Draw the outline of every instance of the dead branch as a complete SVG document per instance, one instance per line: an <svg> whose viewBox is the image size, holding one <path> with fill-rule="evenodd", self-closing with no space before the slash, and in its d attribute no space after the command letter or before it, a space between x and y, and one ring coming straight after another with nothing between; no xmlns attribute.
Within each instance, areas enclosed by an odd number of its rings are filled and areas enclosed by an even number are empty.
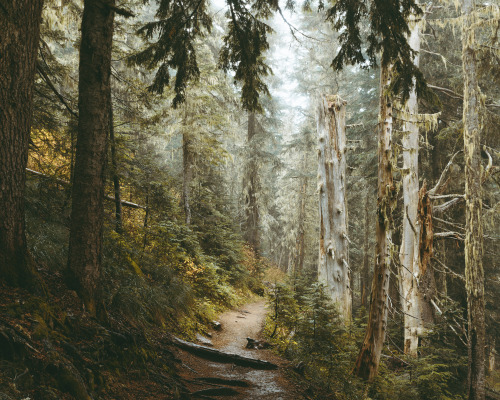
<svg viewBox="0 0 500 400"><path fill-rule="evenodd" d="M60 184L65 185L69 185L70 183L69 181L53 177L37 171L27 168L26 167L26 171L34 175L42 177L48 179L50 179ZM121 200L121 204L124 206L136 209L146 209L146 207L138 204L123 200ZM116 202L115 198L109 195L105 195L104 198L111 201Z"/></svg>
<svg viewBox="0 0 500 400"><path fill-rule="evenodd" d="M71 115L78 119L78 115L69 105L64 98L55 87L46 73L40 64L41 63L37 63L37 70L40 75L50 89L51 89Z"/></svg>
<svg viewBox="0 0 500 400"><path fill-rule="evenodd" d="M463 197L459 198L454 198L451 200L440 205L434 206L433 209L433 214L436 213L442 213L449 209L450 208L464 199Z"/></svg>
<svg viewBox="0 0 500 400"><path fill-rule="evenodd" d="M429 196L430 198L434 200L437 199L454 198L465 198L465 195L461 194L450 194L446 195L439 195Z"/></svg>
<svg viewBox="0 0 500 400"><path fill-rule="evenodd" d="M458 233L458 232L449 231L447 232L439 232L434 234L434 237L437 238L442 238L444 239L449 238L462 241L464 240L463 234Z"/></svg>
<svg viewBox="0 0 500 400"><path fill-rule="evenodd" d="M448 323L448 325L450 328L456 335L462 343L463 345L467 347L468 345L450 323ZM431 299L430 302L434 307L440 316L441 315L443 314L441 310L434 301L435 300ZM455 322L456 324L456 321Z"/></svg>
<svg viewBox="0 0 500 400"><path fill-rule="evenodd" d="M433 219L437 221L454 227L459 229L463 231L465 231L465 229L462 225L454 223L441 219L437 217L433 217Z"/></svg>
<svg viewBox="0 0 500 400"><path fill-rule="evenodd" d="M465 278L464 276L457 273L452 270L441 261L438 259L434 257L433 256L433 260L437 262L438 264L444 268L444 271L437 271L442 272L448 273L454 277L458 278L459 279L464 282L465 282ZM435 269L437 270L438 269L434 267L434 269Z"/></svg>
<svg viewBox="0 0 500 400"><path fill-rule="evenodd" d="M434 196L438 191L442 185L445 176L453 163L454 158L462 151L457 151L451 158L444 169L438 181L434 187L430 190L428 192L429 196Z"/></svg>
<svg viewBox="0 0 500 400"><path fill-rule="evenodd" d="M486 154L487 154L488 158L488 163L483 175L482 179L482 183L484 183L488 178L491 172L493 164L493 160L492 157L488 151L487 152L486 146L483 146L483 149Z"/></svg>

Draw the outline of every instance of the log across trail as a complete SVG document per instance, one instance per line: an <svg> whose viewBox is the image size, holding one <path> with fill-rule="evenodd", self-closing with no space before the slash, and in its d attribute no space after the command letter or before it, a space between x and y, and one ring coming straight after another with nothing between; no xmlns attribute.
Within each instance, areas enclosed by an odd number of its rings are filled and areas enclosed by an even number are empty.
<svg viewBox="0 0 500 400"><path fill-rule="evenodd" d="M240 309L229 311L221 315L219 319L222 329L212 332L211 340L213 347L206 346L206 341L201 345L174 338L175 345L179 348L179 357L181 361L180 374L191 393L191 398L212 399L227 398L234 399L286 400L298 400L306 398L303 394L304 389L296 382L289 367L289 362L278 357L271 350L264 350L246 349L247 337L259 338L266 315L265 300L247 304Z"/></svg>
<svg viewBox="0 0 500 400"><path fill-rule="evenodd" d="M204 346L185 341L178 338L174 338L175 345L191 353L204 358L218 362L225 363L232 363L236 365L258 369L270 370L271 369L276 369L279 367L275 364L267 361L225 352Z"/></svg>

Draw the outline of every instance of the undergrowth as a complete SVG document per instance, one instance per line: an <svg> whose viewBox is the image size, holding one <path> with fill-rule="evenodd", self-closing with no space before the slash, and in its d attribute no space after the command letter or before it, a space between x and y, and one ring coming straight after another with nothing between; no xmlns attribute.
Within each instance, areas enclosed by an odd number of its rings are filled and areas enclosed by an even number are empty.
<svg viewBox="0 0 500 400"><path fill-rule="evenodd" d="M188 226L184 224L176 193L165 184L159 185L150 182L148 188L149 214L146 224L144 210L124 210L123 229L116 229L111 201L106 206L103 246L103 273L100 297L107 311L107 320L97 320L89 317L76 293L66 287L63 278L66 264L69 229L69 208L68 193L54 180L43 178L28 179L26 219L31 254L48 289L48 295L38 297L30 293L0 285L0 398L63 399L118 398L122 399L149 398L185 398L187 392L176 376L175 357L170 349L172 334L191 339L198 332L205 332L219 312L242 303L252 296L263 293L262 276L267 264L245 245L228 217L210 210L206 211L212 222L209 226L199 219ZM139 198L145 194L139 192L133 194Z"/></svg>
<svg viewBox="0 0 500 400"><path fill-rule="evenodd" d="M298 277L281 283L276 283L269 292L269 303L271 311L266 322L265 333L281 354L293 361L297 372L303 374L316 389L311 395L317 399L330 398L334 399L413 400L457 400L465 398L465 383L467 379L466 349L450 327L447 321L457 308L452 304L444 310L444 314L423 342L418 359L403 355L398 344L389 339L383 353L378 377L372 383L365 383L351 374L363 339L367 320L367 311L362 307L356 311L352 323L346 326L340 317L338 311L326 295L322 285L310 279ZM393 316L389 326L388 336L397 338L401 325L397 316Z"/></svg>

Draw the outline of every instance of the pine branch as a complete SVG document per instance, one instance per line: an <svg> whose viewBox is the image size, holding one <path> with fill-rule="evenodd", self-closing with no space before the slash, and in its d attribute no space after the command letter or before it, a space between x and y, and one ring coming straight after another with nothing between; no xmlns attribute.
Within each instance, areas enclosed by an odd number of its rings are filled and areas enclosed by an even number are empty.
<svg viewBox="0 0 500 400"><path fill-rule="evenodd" d="M46 73L43 69L40 63L37 63L37 70L40 75L45 82L58 98L60 101L70 113L72 115L76 118L78 119L78 115L68 104L64 98L55 87Z"/></svg>

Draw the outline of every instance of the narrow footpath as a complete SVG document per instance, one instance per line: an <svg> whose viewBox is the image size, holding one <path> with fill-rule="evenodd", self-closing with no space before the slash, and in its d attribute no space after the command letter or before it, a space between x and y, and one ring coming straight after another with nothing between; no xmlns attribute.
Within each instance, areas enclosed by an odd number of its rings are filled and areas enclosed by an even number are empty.
<svg viewBox="0 0 500 400"><path fill-rule="evenodd" d="M259 340L266 315L265 300L247 304L237 310L228 311L220 316L221 330L213 331L210 341L200 338L198 344L216 349L226 353L263 360L277 365L278 369L259 369L237 365L233 363L223 363L205 359L184 350L179 350L178 356L182 362L179 372L185 384L195 398L214 399L225 399L296 400L304 399L303 393L304 388L299 386L298 381L291 370L289 362L275 355L271 350L263 349L246 349L247 337Z"/></svg>

